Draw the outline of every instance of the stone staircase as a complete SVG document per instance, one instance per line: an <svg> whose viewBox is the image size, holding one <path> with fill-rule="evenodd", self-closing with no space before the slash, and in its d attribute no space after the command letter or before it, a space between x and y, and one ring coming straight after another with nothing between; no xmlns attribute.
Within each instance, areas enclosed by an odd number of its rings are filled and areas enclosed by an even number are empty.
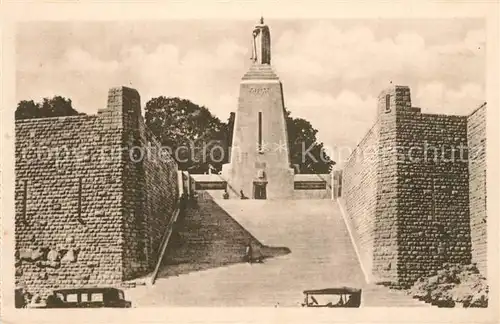
<svg viewBox="0 0 500 324"><path fill-rule="evenodd" d="M236 263L243 262L247 246L250 242L254 250L269 248L264 246L214 201L211 195L201 190L195 202L189 204L184 217L180 217L167 251L163 263L164 267L159 276L167 276L171 274L176 274L193 270L202 270Z"/></svg>

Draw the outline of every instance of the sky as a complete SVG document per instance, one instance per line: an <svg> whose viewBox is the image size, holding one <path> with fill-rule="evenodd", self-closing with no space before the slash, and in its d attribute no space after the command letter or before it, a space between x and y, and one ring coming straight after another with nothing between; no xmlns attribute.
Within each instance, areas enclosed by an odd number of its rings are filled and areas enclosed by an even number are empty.
<svg viewBox="0 0 500 324"><path fill-rule="evenodd" d="M318 131L318 138L328 148L354 147L374 123L377 95L391 83L410 86L413 106L422 108L424 113L467 114L485 102L486 50L484 21L479 19L433 19L407 20L387 19L357 20L351 19L329 20L273 20L265 20L271 31L272 52L271 63L283 83L285 105L295 117L306 118ZM38 101L45 97L60 95L71 99L76 110L91 114L106 106L108 88L122 85L136 88L141 95L142 108L149 99L162 95L187 99L204 106L225 122L232 111L236 111L240 79L250 66L252 30L259 17L254 20L188 20L101 22L25 22L18 25L16 41L16 99Z"/></svg>

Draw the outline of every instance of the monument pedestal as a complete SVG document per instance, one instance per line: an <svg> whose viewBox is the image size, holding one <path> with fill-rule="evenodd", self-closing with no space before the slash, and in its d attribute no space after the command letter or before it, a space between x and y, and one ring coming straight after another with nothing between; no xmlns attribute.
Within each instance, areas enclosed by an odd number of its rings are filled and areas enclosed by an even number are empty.
<svg viewBox="0 0 500 324"><path fill-rule="evenodd" d="M241 81L239 103L235 118L230 164L223 166L222 176L227 180L230 197L240 197L241 193L246 197L252 199L282 199L293 198L294 170L290 168L288 142L283 96L282 85L277 76L269 64L253 64Z"/></svg>

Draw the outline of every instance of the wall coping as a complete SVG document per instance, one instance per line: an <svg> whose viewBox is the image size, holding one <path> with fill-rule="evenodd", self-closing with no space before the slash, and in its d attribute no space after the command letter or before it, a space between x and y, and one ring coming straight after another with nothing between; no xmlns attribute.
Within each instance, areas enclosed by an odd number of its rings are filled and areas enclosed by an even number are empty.
<svg viewBox="0 0 500 324"><path fill-rule="evenodd" d="M200 181L201 182L223 182L227 181L225 180L218 174L189 174L190 177L196 182Z"/></svg>
<svg viewBox="0 0 500 324"><path fill-rule="evenodd" d="M470 117L475 114L483 108L486 108L487 104L487 102L484 102L484 103L475 109L468 115L466 116L469 117Z"/></svg>
<svg viewBox="0 0 500 324"><path fill-rule="evenodd" d="M34 118L30 118L16 119L14 123L18 124L36 121L55 120L75 119L82 118L86 118L90 119L99 117L98 116L97 114L88 114L80 113L82 114L67 116L58 116L52 117Z"/></svg>
<svg viewBox="0 0 500 324"><path fill-rule="evenodd" d="M363 137L358 143L354 149L351 153L349 157L344 164L344 166L348 164L351 160L354 155L355 157L355 152L357 152L358 148L367 140L368 134L370 134L378 124L378 117L377 119ZM342 169L344 169L343 167Z"/></svg>

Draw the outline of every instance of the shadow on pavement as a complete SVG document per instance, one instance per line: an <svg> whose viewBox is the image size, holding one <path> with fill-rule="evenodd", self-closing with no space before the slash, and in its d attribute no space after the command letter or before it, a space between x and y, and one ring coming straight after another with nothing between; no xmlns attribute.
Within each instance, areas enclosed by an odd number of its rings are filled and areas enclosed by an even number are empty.
<svg viewBox="0 0 500 324"><path fill-rule="evenodd" d="M263 260L292 253L288 247L275 247L263 245L259 240L250 233L213 200L209 193L199 191L197 199L192 201L174 228L174 233L166 252L165 258L158 276L159 278L178 275L241 263L247 262L247 249L250 244L254 261Z"/></svg>

